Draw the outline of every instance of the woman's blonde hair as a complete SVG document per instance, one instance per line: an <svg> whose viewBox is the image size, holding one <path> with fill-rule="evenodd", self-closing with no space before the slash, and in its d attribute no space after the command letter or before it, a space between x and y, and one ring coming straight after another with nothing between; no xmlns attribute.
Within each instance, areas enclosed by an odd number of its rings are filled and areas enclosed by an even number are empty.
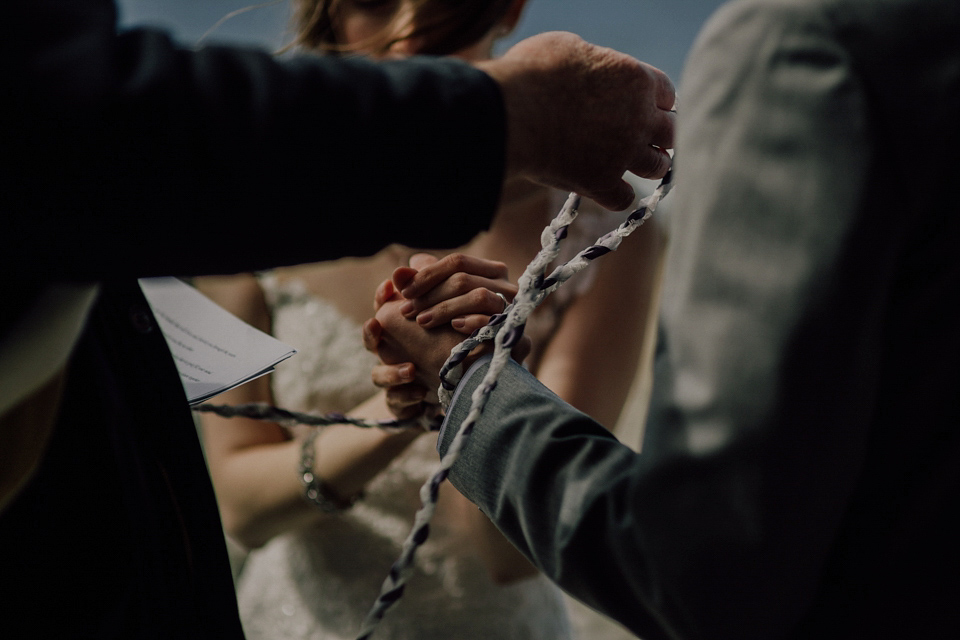
<svg viewBox="0 0 960 640"><path fill-rule="evenodd" d="M383 55L396 43L409 38L420 38L423 44L416 53L428 55L449 55L479 42L506 14L513 0L406 0L413 5L410 12L393 12L394 17L381 32L368 41L351 45L338 42L336 30L338 13L343 4L353 0L293 0L293 26L295 37L290 47L330 53L347 53L360 51L376 55ZM399 8L400 0L384 0L384 11L390 11L390 3Z"/></svg>

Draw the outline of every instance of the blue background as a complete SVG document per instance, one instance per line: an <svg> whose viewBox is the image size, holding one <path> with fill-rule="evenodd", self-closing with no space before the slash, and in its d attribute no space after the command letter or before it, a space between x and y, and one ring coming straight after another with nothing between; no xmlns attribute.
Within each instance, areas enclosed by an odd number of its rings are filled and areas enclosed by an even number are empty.
<svg viewBox="0 0 960 640"><path fill-rule="evenodd" d="M591 42L620 50L661 69L678 83L686 55L701 26L723 0L529 0L524 17L516 31L502 43L506 46L530 35L551 30L571 31ZM162 26L184 44L193 45L206 35L205 41L251 44L273 50L283 45L288 37L289 0L282 0L237 14L207 34L219 21L234 11L256 6L256 0L119 0L121 26L142 25Z"/></svg>

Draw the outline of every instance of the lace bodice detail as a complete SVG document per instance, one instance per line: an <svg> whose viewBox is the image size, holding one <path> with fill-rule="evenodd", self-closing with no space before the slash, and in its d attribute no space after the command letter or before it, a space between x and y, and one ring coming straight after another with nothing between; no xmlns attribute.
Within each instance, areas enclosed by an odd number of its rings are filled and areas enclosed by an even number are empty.
<svg viewBox="0 0 960 640"><path fill-rule="evenodd" d="M273 334L288 344L295 345L298 351L296 356L279 364L273 374L273 392L279 405L294 410L324 413L350 410L378 391L371 381L371 370L377 362L376 356L365 349L360 339L361 330L355 321L345 316L330 302L310 294L300 280L286 281L281 285L274 273L262 274L259 279L272 315Z"/></svg>
<svg viewBox="0 0 960 640"><path fill-rule="evenodd" d="M413 517L420 504L418 490L438 465L435 434L424 434L367 486L365 498L345 513L326 518L316 526L280 535L248 556L238 581L238 601L248 639L349 639L355 637L413 523ZM443 489L428 541L418 553L416 570L400 603L386 616L375 636L385 640L480 639L562 639L571 637L560 591L541 576L504 587L493 584L443 496L455 490L447 484ZM272 380L275 399L280 406L305 411L346 411L376 392L369 376L375 358L361 347L360 327L328 302L310 295L296 282L280 284L272 275L261 279L272 312L274 332L279 339L298 348L298 356L279 364Z"/></svg>

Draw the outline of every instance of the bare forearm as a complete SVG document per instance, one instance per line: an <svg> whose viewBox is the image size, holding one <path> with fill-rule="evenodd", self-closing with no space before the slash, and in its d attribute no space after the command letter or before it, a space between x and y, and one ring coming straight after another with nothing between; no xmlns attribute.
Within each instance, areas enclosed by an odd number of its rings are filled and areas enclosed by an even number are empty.
<svg viewBox="0 0 960 640"><path fill-rule="evenodd" d="M259 547L279 533L307 524L316 517L316 512L303 499L296 471L299 453L299 443L292 440L282 443L261 445L244 448L210 463L225 530L240 543L251 548Z"/></svg>
<svg viewBox="0 0 960 640"><path fill-rule="evenodd" d="M299 473L303 451L303 439L247 446L237 449L223 456L212 466L225 527L229 533L246 546L257 547L283 532L327 516L305 499ZM337 425L326 428L313 442L313 472L332 495L345 501L355 496L422 432L412 430L396 432ZM380 395L349 412L354 415L379 419L386 410Z"/></svg>

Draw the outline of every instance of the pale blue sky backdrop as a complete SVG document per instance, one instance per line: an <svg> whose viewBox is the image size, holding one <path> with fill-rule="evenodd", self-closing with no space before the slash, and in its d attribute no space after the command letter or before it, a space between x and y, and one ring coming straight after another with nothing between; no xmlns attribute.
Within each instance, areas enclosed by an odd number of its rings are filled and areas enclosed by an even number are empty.
<svg viewBox="0 0 960 640"><path fill-rule="evenodd" d="M516 32L504 41L504 46L533 34L553 30L571 31L594 43L615 48L660 68L678 83L687 53L702 24L723 0L530 0L524 17ZM236 10L258 5L248 0L119 0L121 26L140 25L160 26L170 31L179 42L194 44L221 19ZM207 42L230 42L260 46L273 50L286 43L290 0L281 1L245 12L229 19L208 36Z"/></svg>

